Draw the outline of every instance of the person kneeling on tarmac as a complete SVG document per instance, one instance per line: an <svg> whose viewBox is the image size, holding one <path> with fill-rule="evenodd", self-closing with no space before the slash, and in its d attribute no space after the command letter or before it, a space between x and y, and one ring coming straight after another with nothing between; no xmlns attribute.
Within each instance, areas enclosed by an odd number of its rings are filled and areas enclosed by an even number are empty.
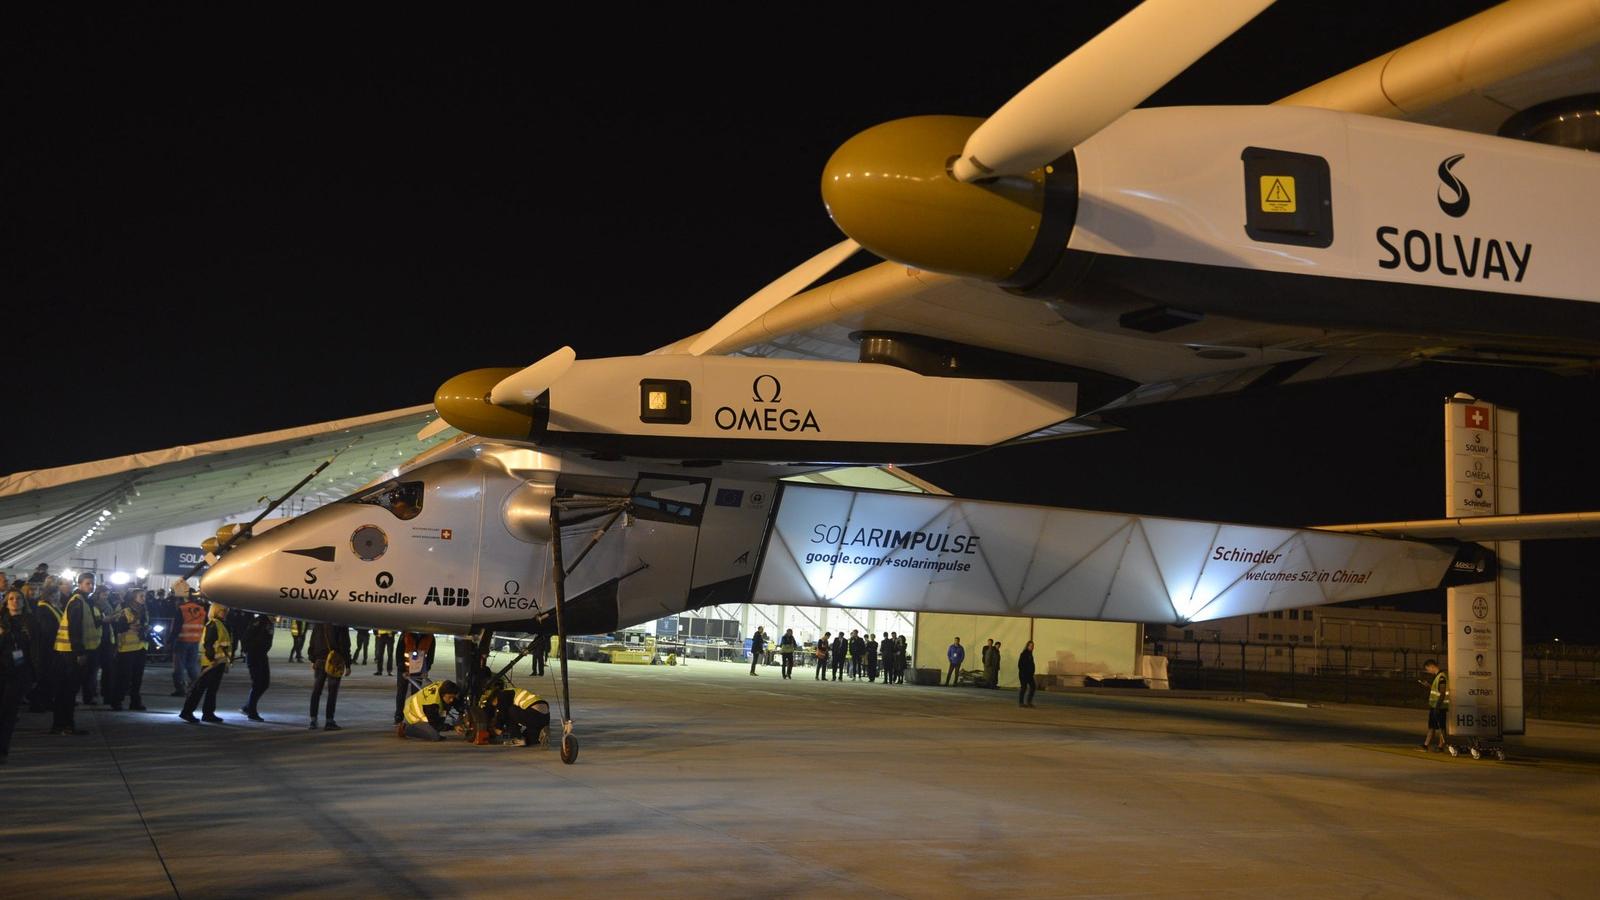
<svg viewBox="0 0 1600 900"><path fill-rule="evenodd" d="M448 726L444 717L445 711L457 708L460 701L460 690L454 682L445 680L431 683L409 697L404 706L404 724L398 727L398 736L434 741L444 740Z"/></svg>
<svg viewBox="0 0 1600 900"><path fill-rule="evenodd" d="M502 681L496 681L482 697L482 721L488 722L492 733L505 736L516 746L548 745L548 727L551 721L549 704L537 694L520 688L511 688Z"/></svg>

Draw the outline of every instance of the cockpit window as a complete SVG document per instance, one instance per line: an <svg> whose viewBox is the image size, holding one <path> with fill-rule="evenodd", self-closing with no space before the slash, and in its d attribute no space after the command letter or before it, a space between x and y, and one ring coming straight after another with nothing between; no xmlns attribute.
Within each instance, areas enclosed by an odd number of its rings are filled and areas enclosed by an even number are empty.
<svg viewBox="0 0 1600 900"><path fill-rule="evenodd" d="M345 502L358 503L379 506L387 510L401 520L410 520L420 514L423 505L424 493L424 483L420 481L410 481L404 482L392 480L382 483L350 497Z"/></svg>

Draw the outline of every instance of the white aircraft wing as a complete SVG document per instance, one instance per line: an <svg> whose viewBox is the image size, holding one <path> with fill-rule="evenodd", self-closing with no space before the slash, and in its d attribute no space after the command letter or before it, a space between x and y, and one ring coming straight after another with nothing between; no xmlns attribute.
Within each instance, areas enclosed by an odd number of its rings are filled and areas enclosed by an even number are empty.
<svg viewBox="0 0 1600 900"><path fill-rule="evenodd" d="M1494 135L1511 115L1557 99L1600 93L1600 3L1595 0L1510 0L1279 100L1284 104L1310 106L1409 120L1421 123Z"/></svg>
<svg viewBox="0 0 1600 900"><path fill-rule="evenodd" d="M88 535L96 544L256 510L285 492L331 456L335 461L298 495L296 508L307 508L345 496L441 440L418 441L417 430L436 415L430 404L363 416L41 470L26 471L0 477L0 566L25 565L59 556Z"/></svg>
<svg viewBox="0 0 1600 900"><path fill-rule="evenodd" d="M1391 595L1494 578L1492 563L1481 548L1305 529L1275 528L973 500L952 497L786 484L780 494L753 598L754 602L1177 624Z"/></svg>

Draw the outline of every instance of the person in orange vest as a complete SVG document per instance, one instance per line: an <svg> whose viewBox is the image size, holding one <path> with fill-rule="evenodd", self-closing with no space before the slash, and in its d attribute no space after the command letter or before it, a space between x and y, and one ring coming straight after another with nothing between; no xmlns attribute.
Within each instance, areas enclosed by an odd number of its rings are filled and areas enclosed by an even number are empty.
<svg viewBox="0 0 1600 900"><path fill-rule="evenodd" d="M409 676L416 676L420 682L425 683L434 661L435 653L435 637L431 634L416 632L404 632L395 652L395 672L397 684L394 721L397 726L405 722L403 714L404 705L412 691L412 683ZM416 672L411 671L414 662L418 668Z"/></svg>
<svg viewBox="0 0 1600 900"><path fill-rule="evenodd" d="M178 618L181 624L177 638L172 644L174 697L187 697L189 690L200 677L201 669L199 658L200 644L206 624L207 615L205 607L197 601L193 593L187 593L178 606Z"/></svg>

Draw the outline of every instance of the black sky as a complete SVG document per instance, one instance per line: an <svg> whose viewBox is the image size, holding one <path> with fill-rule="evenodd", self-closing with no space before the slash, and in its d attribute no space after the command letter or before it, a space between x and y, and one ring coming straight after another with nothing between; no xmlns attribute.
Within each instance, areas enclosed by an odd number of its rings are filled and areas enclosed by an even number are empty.
<svg viewBox="0 0 1600 900"><path fill-rule="evenodd" d="M853 133L887 119L922 113L984 114L1131 6L1130 2L975 6L876 3L541 11L537 18L233 8L115 7L0 20L4 105L4 296L12 327L7 380L13 439L0 443L0 473L37 468L425 403L440 381L468 367L524 364L565 343L587 357L643 352L701 328L777 274L840 238L820 204L817 179L828 154ZM1439 401L1460 389L1524 410L1525 510L1600 509L1600 492L1584 466L1598 436L1592 380L1454 367L1141 411L1129 433L994 454L924 473L974 496L1282 524L1438 516L1443 509ZM1281 3L1151 99L1152 105L1269 102L1490 4L1393 2ZM1595 544L1576 542L1528 549L1530 637L1600 633L1585 566Z"/></svg>

